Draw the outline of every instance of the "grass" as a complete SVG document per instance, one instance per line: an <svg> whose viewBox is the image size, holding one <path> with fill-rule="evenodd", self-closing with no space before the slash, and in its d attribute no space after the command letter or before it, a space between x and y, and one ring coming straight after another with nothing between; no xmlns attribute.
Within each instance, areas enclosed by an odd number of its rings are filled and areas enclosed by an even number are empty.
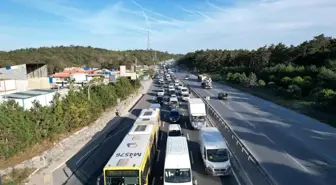
<svg viewBox="0 0 336 185"><path fill-rule="evenodd" d="M336 127L336 115L334 114L323 112L314 108L313 103L314 102L303 100L292 100L284 99L283 97L275 95L274 91L271 90L271 89L259 87L245 87L239 84L236 84L225 81L216 81L218 82L232 87L248 93L266 100L270 101L279 105L290 109L302 114L304 114L310 117L318 120L331 126Z"/></svg>
<svg viewBox="0 0 336 185"><path fill-rule="evenodd" d="M23 169L14 169L9 173L5 175L2 177L2 181L3 185L23 185L27 179L36 169L34 168L25 168Z"/></svg>

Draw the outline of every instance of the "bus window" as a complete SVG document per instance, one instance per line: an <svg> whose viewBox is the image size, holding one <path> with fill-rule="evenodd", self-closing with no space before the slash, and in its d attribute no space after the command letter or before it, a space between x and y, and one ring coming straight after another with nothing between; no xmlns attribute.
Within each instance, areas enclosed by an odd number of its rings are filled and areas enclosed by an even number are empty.
<svg viewBox="0 0 336 185"><path fill-rule="evenodd" d="M138 170L107 170L106 172L105 170L106 185L139 185L139 174Z"/></svg>
<svg viewBox="0 0 336 185"><path fill-rule="evenodd" d="M165 169L165 182L174 183L182 183L191 182L191 174L190 169Z"/></svg>

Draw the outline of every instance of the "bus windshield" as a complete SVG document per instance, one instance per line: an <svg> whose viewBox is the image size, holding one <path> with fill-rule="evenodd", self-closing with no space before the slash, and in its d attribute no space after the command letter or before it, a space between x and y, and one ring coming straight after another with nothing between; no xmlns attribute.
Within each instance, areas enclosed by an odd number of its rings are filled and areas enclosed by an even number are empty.
<svg viewBox="0 0 336 185"><path fill-rule="evenodd" d="M192 116L192 121L197 122L204 122L205 120L205 116Z"/></svg>
<svg viewBox="0 0 336 185"><path fill-rule="evenodd" d="M105 170L105 175L106 185L139 185L139 171L135 170L107 170L106 172Z"/></svg>
<svg viewBox="0 0 336 185"><path fill-rule="evenodd" d="M229 157L228 151L225 149L208 149L207 152L207 157L209 161L214 162L223 162L228 161Z"/></svg>
<svg viewBox="0 0 336 185"><path fill-rule="evenodd" d="M185 168L187 169L165 169L165 182L172 183L180 183L191 182L191 173L189 168Z"/></svg>

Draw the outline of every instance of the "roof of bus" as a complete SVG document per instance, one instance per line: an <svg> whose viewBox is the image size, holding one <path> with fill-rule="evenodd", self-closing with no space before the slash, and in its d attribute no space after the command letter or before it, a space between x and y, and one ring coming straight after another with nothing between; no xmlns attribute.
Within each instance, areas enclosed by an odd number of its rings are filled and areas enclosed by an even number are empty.
<svg viewBox="0 0 336 185"><path fill-rule="evenodd" d="M153 127L152 125L134 125L131 130L129 134L125 136L125 137L120 144L110 159L105 166L105 168L116 167L141 167L142 162L144 159L147 147L149 144Z"/></svg>
<svg viewBox="0 0 336 185"><path fill-rule="evenodd" d="M186 137L180 136L176 137L168 137L167 140L166 152L165 163L164 168L167 169L189 168L191 168L190 160L189 155L188 145Z"/></svg>
<svg viewBox="0 0 336 185"><path fill-rule="evenodd" d="M159 114L159 109L156 109L151 108L147 109L143 109L140 114L139 117L140 118L157 118L158 112Z"/></svg>

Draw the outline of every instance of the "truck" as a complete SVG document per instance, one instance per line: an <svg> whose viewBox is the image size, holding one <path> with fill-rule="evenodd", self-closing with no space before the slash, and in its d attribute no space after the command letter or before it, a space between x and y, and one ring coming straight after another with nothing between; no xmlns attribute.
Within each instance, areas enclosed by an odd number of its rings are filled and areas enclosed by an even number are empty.
<svg viewBox="0 0 336 185"><path fill-rule="evenodd" d="M206 126L206 108L204 103L202 99L200 98L190 98L188 102L189 119L192 127L197 130L201 129L202 127Z"/></svg>
<svg viewBox="0 0 336 185"><path fill-rule="evenodd" d="M207 89L213 88L212 87L212 79L210 77L206 77L202 82L201 84L202 88Z"/></svg>
<svg viewBox="0 0 336 185"><path fill-rule="evenodd" d="M199 74L198 77L198 81L201 82L202 82L207 76L203 74Z"/></svg>

